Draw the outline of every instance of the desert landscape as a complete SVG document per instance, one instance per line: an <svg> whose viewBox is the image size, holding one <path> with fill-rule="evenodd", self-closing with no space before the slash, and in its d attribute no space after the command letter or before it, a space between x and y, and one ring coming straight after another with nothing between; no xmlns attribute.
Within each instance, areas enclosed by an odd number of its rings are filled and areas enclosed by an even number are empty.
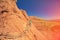
<svg viewBox="0 0 60 40"><path fill-rule="evenodd" d="M47 20L33 16L28 16L27 12L25 11L27 10L19 9L16 4L17 0L0 0L0 40L60 40L60 20ZM12 3L12 4L11 5L11 3Z"/></svg>

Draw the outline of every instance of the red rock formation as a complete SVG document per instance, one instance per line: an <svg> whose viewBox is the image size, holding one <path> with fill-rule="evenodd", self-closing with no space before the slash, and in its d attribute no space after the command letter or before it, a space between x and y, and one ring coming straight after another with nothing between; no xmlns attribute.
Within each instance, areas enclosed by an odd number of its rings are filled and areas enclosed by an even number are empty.
<svg viewBox="0 0 60 40"><path fill-rule="evenodd" d="M51 23L41 19L41 20L38 18L34 18L34 19L29 17L26 13L26 11L19 9L18 8L16 5L16 0L0 0L0 40L53 40L53 36L54 38L53 34L52 30L51 32L52 28L50 25L51 25L54 23L51 24ZM11 3L12 3L12 4L11 5ZM40 23L41 23L41 24L40 25ZM48 24L48 25L47 26L47 24ZM38 31L38 29L39 29L39 30ZM56 34L55 33L55 35L56 35Z"/></svg>
<svg viewBox="0 0 60 40"><path fill-rule="evenodd" d="M0 0L0 40L39 40L43 38L41 37L39 36L42 36L40 33L34 26L30 21L31 21L28 16L24 10L20 10L17 8L15 0ZM12 3L12 4L11 5L11 3ZM45 39L43 39L43 40L44 40Z"/></svg>
<svg viewBox="0 0 60 40"><path fill-rule="evenodd" d="M60 20L53 20L55 21L51 20L46 20L40 19L36 17L31 16L30 18L37 29L42 33L45 33L43 34L47 37L48 36L49 39L47 40L60 40L60 22L57 22ZM43 31L43 32L40 31L44 30ZM47 35L46 34L47 32Z"/></svg>

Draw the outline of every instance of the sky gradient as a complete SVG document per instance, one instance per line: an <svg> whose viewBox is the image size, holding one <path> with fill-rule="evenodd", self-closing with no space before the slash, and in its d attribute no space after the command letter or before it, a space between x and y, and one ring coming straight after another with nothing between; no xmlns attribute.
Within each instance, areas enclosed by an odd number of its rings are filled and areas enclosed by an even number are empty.
<svg viewBox="0 0 60 40"><path fill-rule="evenodd" d="M18 6L18 8L26 10L29 16L37 16L41 18L48 19L60 19L60 0L18 0L17 4Z"/></svg>

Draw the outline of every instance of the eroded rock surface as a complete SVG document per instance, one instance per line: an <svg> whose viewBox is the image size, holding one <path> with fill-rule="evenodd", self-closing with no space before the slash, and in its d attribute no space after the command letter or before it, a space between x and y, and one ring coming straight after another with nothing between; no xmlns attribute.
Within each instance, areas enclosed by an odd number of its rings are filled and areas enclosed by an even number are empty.
<svg viewBox="0 0 60 40"><path fill-rule="evenodd" d="M16 6L16 0L0 0L0 40L35 40L38 39L39 40L40 39L39 32L30 21L30 20L28 16L25 11L17 8L17 6ZM38 37L38 38L35 37ZM13 3L11 4L11 3ZM37 32L36 31L37 31ZM38 35L37 35L38 34ZM38 36L39 36L39 37ZM36 39L35 39L36 38Z"/></svg>
<svg viewBox="0 0 60 40"><path fill-rule="evenodd" d="M52 34L50 30L48 31L48 29L49 27L44 27L44 25L42 26L42 24L38 24L38 22L35 22L35 21L38 21L36 19L32 20L27 14L25 10L22 10L22 9L18 9L18 7L16 5L17 0L0 0L0 40L53 40L53 38L54 36L53 36L53 33ZM40 19L39 21L41 21ZM37 27L38 25L39 27ZM38 30L38 28L40 29ZM35 21L34 21L35 20ZM35 23L34 22L35 22ZM47 24L48 24L48 23ZM50 24L49 24L50 25ZM41 30L40 30L41 29ZM53 30L53 29L52 30Z"/></svg>

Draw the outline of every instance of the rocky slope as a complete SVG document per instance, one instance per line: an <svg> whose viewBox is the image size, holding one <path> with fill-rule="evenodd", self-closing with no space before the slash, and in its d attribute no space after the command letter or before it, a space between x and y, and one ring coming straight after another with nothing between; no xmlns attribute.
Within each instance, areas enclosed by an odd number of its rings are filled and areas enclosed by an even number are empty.
<svg viewBox="0 0 60 40"><path fill-rule="evenodd" d="M33 16L30 16L30 18L32 20L32 23L35 25L36 28L42 33L44 33L45 36L45 33L48 33L50 40L60 40L60 22L59 22L60 20L44 20L44 19L41 19ZM43 32L41 32L43 30ZM47 32L46 32L47 31Z"/></svg>
<svg viewBox="0 0 60 40"><path fill-rule="evenodd" d="M48 22L43 20L37 20L35 19L33 20L33 18L32 19L26 14L26 11L23 10L21 9L18 9L18 7L16 5L17 0L0 0L0 40L54 40L55 38L54 36L55 36L56 34L53 35L53 32L51 30L53 30L54 27L50 30L49 26L50 24L52 25L51 23ZM45 23L44 25L40 24L39 21L41 21L42 22L43 21L43 23ZM48 27L44 26L48 24ZM57 37L57 39L59 38ZM13 3L11 4L11 3ZM34 20L35 20L35 21ZM36 21L36 22L35 22ZM47 23L47 24L46 24ZM49 24L48 23L49 23ZM39 29L39 30L38 30ZM48 30L49 29L49 30ZM54 38L53 37L54 37Z"/></svg>

